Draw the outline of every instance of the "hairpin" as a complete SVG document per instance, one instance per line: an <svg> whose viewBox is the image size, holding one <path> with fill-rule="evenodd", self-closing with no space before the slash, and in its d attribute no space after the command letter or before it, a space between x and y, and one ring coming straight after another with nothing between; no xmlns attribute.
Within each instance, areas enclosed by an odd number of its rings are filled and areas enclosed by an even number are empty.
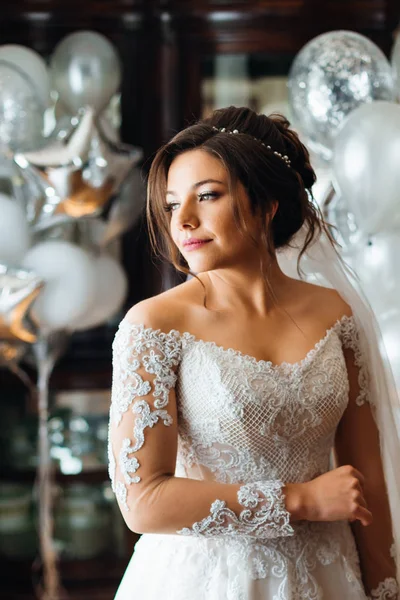
<svg viewBox="0 0 400 600"><path fill-rule="evenodd" d="M285 164L289 167L291 166L291 162L288 156L284 155L279 152L272 149L270 145L266 145L261 139L252 136L254 140L258 142L265 147L270 151L276 156L285 162ZM252 135L245 132L241 132L237 129L231 130L227 129L224 127L218 128L213 125L212 129L217 132L222 133L235 134L239 134Z"/></svg>

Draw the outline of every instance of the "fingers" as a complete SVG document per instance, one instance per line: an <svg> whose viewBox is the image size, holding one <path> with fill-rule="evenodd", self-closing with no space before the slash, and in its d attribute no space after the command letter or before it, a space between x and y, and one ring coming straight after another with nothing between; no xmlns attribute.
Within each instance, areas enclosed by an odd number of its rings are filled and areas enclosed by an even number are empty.
<svg viewBox="0 0 400 600"><path fill-rule="evenodd" d="M352 497L354 505L353 513L353 517L352 521L359 520L365 526L369 525L372 521L372 513L368 509L368 507L360 481L359 482L358 478L356 483L353 487Z"/></svg>
<svg viewBox="0 0 400 600"><path fill-rule="evenodd" d="M354 467L350 465L346 466L342 468L345 469L347 473L358 480L361 486L362 487L363 487L365 482L365 478L363 474Z"/></svg>
<svg viewBox="0 0 400 600"><path fill-rule="evenodd" d="M353 487L358 493L354 499L357 503L357 507L354 513L354 518L351 520L359 520L363 526L367 526L371 524L373 519L372 513L368 509L367 503L364 497L364 488L365 478L363 474L359 471L353 467L351 467L351 476L355 478L356 481L354 482Z"/></svg>
<svg viewBox="0 0 400 600"><path fill-rule="evenodd" d="M373 520L373 518L372 514L368 509L363 506L359 506L354 512L351 521L359 520L362 524L363 526L367 526L371 524Z"/></svg>
<svg viewBox="0 0 400 600"><path fill-rule="evenodd" d="M343 467L345 475L351 477L350 482L351 494L353 505L352 516L351 514L350 523L359 520L363 526L367 526L371 524L373 519L372 514L368 509L366 501L364 497L364 488L365 478L363 474L351 465L348 465Z"/></svg>
<svg viewBox="0 0 400 600"><path fill-rule="evenodd" d="M363 500L364 498L364 489L363 487L358 480L353 480L356 481L352 484L351 489L351 493L355 500L357 501L362 498Z"/></svg>
<svg viewBox="0 0 400 600"><path fill-rule="evenodd" d="M363 507L368 509L368 506L366 501L363 495L360 494L357 500L358 504Z"/></svg>
<svg viewBox="0 0 400 600"><path fill-rule="evenodd" d="M362 486L363 486L365 482L365 478L363 474L361 472L354 468L354 475L359 481Z"/></svg>

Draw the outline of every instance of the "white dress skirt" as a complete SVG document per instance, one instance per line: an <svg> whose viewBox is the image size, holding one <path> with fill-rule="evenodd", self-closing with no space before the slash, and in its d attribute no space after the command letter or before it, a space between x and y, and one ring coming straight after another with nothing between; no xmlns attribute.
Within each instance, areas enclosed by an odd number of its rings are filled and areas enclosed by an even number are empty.
<svg viewBox="0 0 400 600"><path fill-rule="evenodd" d="M367 600L360 579L357 553L350 528L347 524L333 523L307 526L290 538L283 538L267 544L251 541L249 545L245 540L221 540L185 538L172 535L145 534L139 540L114 600L326 600Z"/></svg>

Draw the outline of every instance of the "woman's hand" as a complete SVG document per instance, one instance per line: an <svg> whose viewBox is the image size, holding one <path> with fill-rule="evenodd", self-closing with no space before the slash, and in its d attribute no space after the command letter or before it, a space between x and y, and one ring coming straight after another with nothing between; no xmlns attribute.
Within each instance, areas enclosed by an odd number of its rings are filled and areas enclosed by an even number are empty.
<svg viewBox="0 0 400 600"><path fill-rule="evenodd" d="M358 519L365 527L372 522L372 514L368 509L363 490L364 476L352 466L346 465L328 472L306 483L294 484L286 484L285 488L286 502L286 507L293 520L326 521L347 521L352 522Z"/></svg>

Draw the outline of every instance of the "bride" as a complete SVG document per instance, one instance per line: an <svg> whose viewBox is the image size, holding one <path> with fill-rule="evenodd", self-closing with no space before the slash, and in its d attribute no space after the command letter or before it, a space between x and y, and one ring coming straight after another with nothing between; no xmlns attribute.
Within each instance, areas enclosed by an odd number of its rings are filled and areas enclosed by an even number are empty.
<svg viewBox="0 0 400 600"><path fill-rule="evenodd" d="M393 450L399 447L395 438L388 386L377 388L377 381L391 382L381 371L374 376L379 359L367 360L378 343L371 333L366 346L355 305L341 290L318 286L285 275L278 264L277 253L291 246L296 234L303 233L299 259L324 238L326 267L341 265L324 222L308 193L316 180L307 151L283 117L258 115L249 109L229 107L179 133L157 153L149 175L148 218L152 237L176 268L194 275L189 281L132 307L120 324L113 346L113 379L109 442L110 476L127 527L142 534L117 593L116 600L326 600L399 599L396 571L399 497L398 474L394 473ZM385 447L379 427L392 427L390 448Z"/></svg>

